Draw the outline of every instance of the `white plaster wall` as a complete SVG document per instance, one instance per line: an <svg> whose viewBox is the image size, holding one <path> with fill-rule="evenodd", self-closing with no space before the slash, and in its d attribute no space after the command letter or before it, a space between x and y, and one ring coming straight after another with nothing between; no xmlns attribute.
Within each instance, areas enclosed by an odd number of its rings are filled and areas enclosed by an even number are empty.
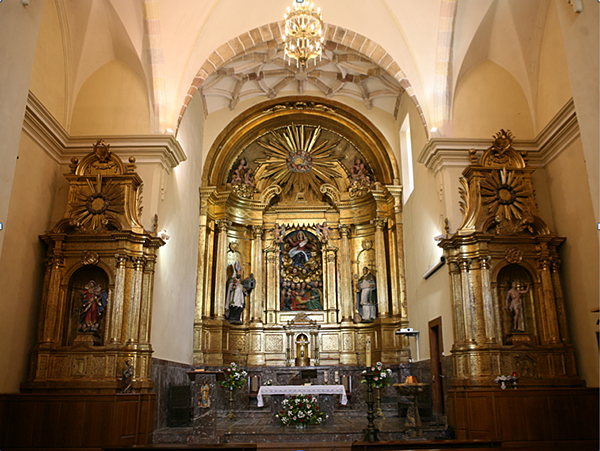
<svg viewBox="0 0 600 451"><path fill-rule="evenodd" d="M189 159L179 164L168 176L164 174L164 197L158 200L159 227L166 229L171 238L159 251L156 271L152 317L151 342L155 351L154 357L167 360L185 363L192 363L193 346L193 325L195 313L195 305L199 217L199 190L202 175L204 119L201 103L198 96L192 100L181 125L178 138Z"/></svg>
<svg viewBox="0 0 600 451"><path fill-rule="evenodd" d="M444 219L446 215L446 197L439 193L440 184L432 171L416 161L416 157L426 143L425 133L419 125L420 120L414 106L409 102L403 102L398 116L399 120L398 128L408 112L410 120L413 149L413 161L415 186L412 194L406 203L403 212L406 278L409 324L414 329L420 331L419 344L420 360L429 359L429 321L442 316L442 333L445 353L449 353L453 342L452 310L447 267L443 266L439 270L426 280L422 278L423 273L440 259L442 252L433 237L444 233ZM413 359L417 360L415 339L410 339Z"/></svg>
<svg viewBox="0 0 600 451"><path fill-rule="evenodd" d="M27 378L29 365L29 352L36 338L39 307L41 302L46 248L38 236L42 235L52 227L57 219L55 211L60 210L64 213L64 199L55 193L64 193L68 185L62 174L62 168L33 142L27 135L23 134L21 140L13 187L10 198L10 207L4 231L6 235L0 266L0 316L2 323L0 330L0 341L2 348L0 355L0 393L18 392L20 383Z"/></svg>
<svg viewBox="0 0 600 451"><path fill-rule="evenodd" d="M598 314L589 311L598 306L599 292L598 288L599 262L599 241L591 206L592 202L586 178L581 176L585 173L585 163L581 140L577 140L546 167L548 187L552 202L552 211L555 227L554 231L559 235L567 238L560 250L562 279L572 342L575 346L580 377L587 381L588 386L598 387L599 377L599 363L598 342L596 337Z"/></svg>

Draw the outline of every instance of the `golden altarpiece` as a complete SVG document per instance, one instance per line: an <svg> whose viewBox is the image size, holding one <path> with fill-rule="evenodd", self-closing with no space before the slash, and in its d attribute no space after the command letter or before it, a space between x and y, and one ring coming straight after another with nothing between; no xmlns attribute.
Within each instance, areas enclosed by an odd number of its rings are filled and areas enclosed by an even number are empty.
<svg viewBox="0 0 600 451"><path fill-rule="evenodd" d="M455 341L453 347L454 377L451 384L454 388L495 386L494 380L497 375L517 375L519 386L539 387L584 385L577 375L574 351L569 339L562 287L559 271L560 262L557 249L565 239L551 232L538 213L531 176L534 169L528 166L525 152L521 154L512 147L513 138L510 131L502 130L494 136L493 144L478 158L475 151L470 151L470 164L463 172L461 193L463 221L455 234L447 234L438 244L444 249L449 269L452 299Z"/></svg>
<svg viewBox="0 0 600 451"><path fill-rule="evenodd" d="M234 361L246 366L364 365L367 337L373 344L373 358L390 364L408 360L408 350L394 332L407 322L404 281L401 191L397 166L389 146L371 123L345 106L329 100L313 98L288 98L264 103L247 111L227 127L216 140L207 157L202 180L197 294L194 339L194 363L198 365L219 365Z"/></svg>
<svg viewBox="0 0 600 451"><path fill-rule="evenodd" d="M142 180L135 171L135 159L131 157L128 164L124 164L101 139L97 141L92 152L81 160L73 158L70 173L65 175L69 183L68 205L64 217L42 238L48 247L37 341L31 353L30 377L22 386L22 391L53 392L93 391L97 393L134 392L149 392L153 386L150 374L152 348L149 341L152 297L156 251L165 241L144 229L140 223L142 192Z"/></svg>

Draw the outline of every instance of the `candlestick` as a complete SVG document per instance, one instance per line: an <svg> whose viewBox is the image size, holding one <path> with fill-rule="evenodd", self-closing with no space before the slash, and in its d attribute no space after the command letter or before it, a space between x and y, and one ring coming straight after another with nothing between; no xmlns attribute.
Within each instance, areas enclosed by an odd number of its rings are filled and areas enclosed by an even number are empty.
<svg viewBox="0 0 600 451"><path fill-rule="evenodd" d="M335 371L334 374L334 382L336 385L339 384L339 371Z"/></svg>
<svg viewBox="0 0 600 451"><path fill-rule="evenodd" d="M366 365L367 367L371 367L371 342L370 338L367 338L366 345Z"/></svg>

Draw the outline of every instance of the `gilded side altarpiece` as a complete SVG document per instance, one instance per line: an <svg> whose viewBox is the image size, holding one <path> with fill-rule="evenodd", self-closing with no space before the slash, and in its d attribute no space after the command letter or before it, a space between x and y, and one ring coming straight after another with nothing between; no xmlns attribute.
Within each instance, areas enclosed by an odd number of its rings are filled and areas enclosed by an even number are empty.
<svg viewBox="0 0 600 451"><path fill-rule="evenodd" d="M130 157L128 165L123 163L103 140L98 140L91 153L81 160L72 158L71 172L65 175L69 183L68 205L64 217L41 238L48 246L37 340L31 352L30 377L22 386L23 392L146 392L152 390L150 328L153 283L157 249L165 243L154 232L145 231L140 222L142 194L142 181L136 171L135 159Z"/></svg>
<svg viewBox="0 0 600 451"><path fill-rule="evenodd" d="M518 152L512 147L513 137L510 131L501 130L494 137L492 144L479 158L474 150L470 152L471 163L463 172L461 194L462 199L463 223L453 235L447 230L439 245L443 248L448 264L451 285L455 342L453 348L454 377L451 384L454 388L495 386L494 379L499 375L517 375L519 386L575 386L584 384L577 375L574 350L569 338L560 271L559 246L566 240L553 233L539 216L531 176L534 170L527 165L527 156Z"/></svg>
<svg viewBox="0 0 600 451"><path fill-rule="evenodd" d="M309 365L364 364L366 337L374 344L374 358L389 364L408 360L408 350L404 341L393 332L407 323L404 277L401 191L397 164L386 141L368 120L345 106L329 100L303 97L266 102L243 113L226 128L216 140L207 157L201 190L201 217L194 345L194 363L198 365L219 365L233 361L248 366L284 366L302 362ZM362 292L357 280L366 273L370 274L369 296L364 297L370 304L363 309L358 301ZM235 320L231 321L231 307L235 310ZM243 313L238 318L239 306L243 306Z"/></svg>

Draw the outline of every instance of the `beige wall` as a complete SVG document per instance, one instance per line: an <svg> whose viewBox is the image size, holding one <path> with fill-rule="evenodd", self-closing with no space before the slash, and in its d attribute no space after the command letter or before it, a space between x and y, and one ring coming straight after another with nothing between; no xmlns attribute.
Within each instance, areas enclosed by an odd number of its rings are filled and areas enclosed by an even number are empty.
<svg viewBox="0 0 600 451"><path fill-rule="evenodd" d="M398 116L398 130L409 113L413 152L414 190L403 209L406 279L409 323L413 329L420 331L419 344L419 356L421 360L429 358L428 322L438 317L442 316L442 332L445 352L448 354L453 342L452 313L448 274L445 265L425 281L421 276L442 257L442 250L438 247L434 237L444 233L444 220L446 216L446 196L440 196L440 185L433 172L418 162L416 158L426 143L426 137L413 103L403 101ZM417 360L415 339L410 339L413 359Z"/></svg>
<svg viewBox="0 0 600 451"><path fill-rule="evenodd" d="M79 91L77 98L74 104L70 130L71 135L93 135L146 134L151 133L150 117L145 84L133 70L119 60L112 60L100 68L88 78Z"/></svg>
<svg viewBox="0 0 600 451"><path fill-rule="evenodd" d="M204 122L202 106L198 95L190 103L177 137L189 158L171 171L170 175L164 175L164 198L158 201L159 228L166 229L171 238L159 251L156 273L152 317L151 342L155 351L154 357L186 363L192 363L193 345L193 326L195 314L195 302L198 247L199 213L200 204L199 189L201 184L202 164L205 152L202 146Z"/></svg>
<svg viewBox="0 0 600 451"><path fill-rule="evenodd" d="M67 90L65 58L61 33L61 28L54 0L45 1L37 46L29 90L34 93L44 106L63 127L67 128L66 118Z"/></svg>
<svg viewBox="0 0 600 451"><path fill-rule="evenodd" d="M518 139L532 139L534 135L533 123L531 117L531 113L523 90L515 78L506 70L490 60L485 60L469 70L457 85L453 109L453 131L455 137L490 138L501 128L510 130Z"/></svg>
<svg viewBox="0 0 600 451"><path fill-rule="evenodd" d="M2 289L0 307L0 316L2 323L0 330L0 341L2 348L0 355L0 393L18 392L20 382L26 380L28 369L28 354L34 343L43 283L45 246L38 237L50 229L56 220L55 211L60 209L64 214L64 205L58 206L62 201L60 194L66 191L67 183L62 174L62 168L33 142L26 134L22 135L9 210L4 248L0 262L0 285Z"/></svg>
<svg viewBox="0 0 600 451"><path fill-rule="evenodd" d="M596 337L598 314L589 312L593 308L598 307L599 291L598 287L599 263L599 242L591 205L591 198L585 176L585 165L581 141L577 140L546 167L548 188L552 201L552 215L556 233L567 238L566 242L559 248L562 261L561 272L571 337L576 349L577 361L580 376L587 381L588 386L598 387L599 377L599 363L598 342Z"/></svg>

